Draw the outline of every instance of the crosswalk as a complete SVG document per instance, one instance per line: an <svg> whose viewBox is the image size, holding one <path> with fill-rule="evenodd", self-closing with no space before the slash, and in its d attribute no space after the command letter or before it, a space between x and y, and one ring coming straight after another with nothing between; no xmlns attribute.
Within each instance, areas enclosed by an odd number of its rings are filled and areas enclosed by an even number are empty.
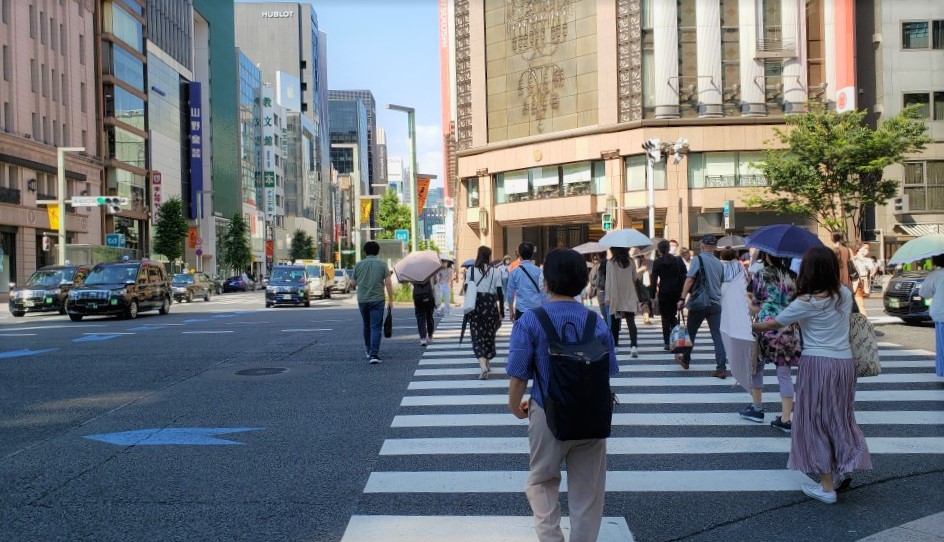
<svg viewBox="0 0 944 542"><path fill-rule="evenodd" d="M424 352L381 448L378 461L344 535L343 542L384 541L518 542L536 540L530 510L523 489L528 472L527 420L518 420L506 410L508 381L504 371L511 325L503 325L498 334L498 355L492 362L492 377L481 381L468 334L459 345L461 315L453 315L440 322L434 342ZM730 379L709 378L715 359L706 328L701 332L690 370L684 372L662 348L661 327L657 318L651 326L639 326L639 358L630 358L625 329L618 353L620 373L610 381L621 403L615 409L612 435L607 444L607 502L600 542L652 538L652 517L647 520L630 513L647 495L674 503L690 497L692 505L720 496L798 492L805 475L785 469L790 438L767 424L759 425L739 419L737 410L749 402L749 396ZM880 342L883 374L858 382L857 419L866 434L873 459L889 457L925 457L944 453L944 385L933 373L933 352ZM780 413L776 377L769 369L765 378L765 401L768 422ZM566 492L566 476L563 472L562 492Z"/></svg>

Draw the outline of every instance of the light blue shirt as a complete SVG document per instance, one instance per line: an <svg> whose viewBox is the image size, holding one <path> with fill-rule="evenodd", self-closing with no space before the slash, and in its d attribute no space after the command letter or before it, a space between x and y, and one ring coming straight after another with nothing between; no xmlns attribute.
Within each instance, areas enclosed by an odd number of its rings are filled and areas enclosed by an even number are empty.
<svg viewBox="0 0 944 542"><path fill-rule="evenodd" d="M936 269L929 274L922 285L920 291L920 295L925 299L932 299L929 309L929 314L934 322L944 322L944 269Z"/></svg>
<svg viewBox="0 0 944 542"><path fill-rule="evenodd" d="M514 299L516 310L523 313L542 305L546 299L543 275L543 271L529 260L525 260L511 272L508 283L508 290L506 294L506 301L509 305Z"/></svg>

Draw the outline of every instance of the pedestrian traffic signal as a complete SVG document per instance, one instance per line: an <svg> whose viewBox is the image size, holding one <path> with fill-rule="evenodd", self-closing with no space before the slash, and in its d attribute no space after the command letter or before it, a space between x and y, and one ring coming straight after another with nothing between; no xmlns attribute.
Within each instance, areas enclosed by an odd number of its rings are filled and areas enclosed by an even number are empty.
<svg viewBox="0 0 944 542"><path fill-rule="evenodd" d="M601 226L603 231L608 231L612 230L612 215L608 213L604 213L602 216L602 224Z"/></svg>
<svg viewBox="0 0 944 542"><path fill-rule="evenodd" d="M47 252L51 251L51 238L47 235L43 235L42 238L42 251Z"/></svg>

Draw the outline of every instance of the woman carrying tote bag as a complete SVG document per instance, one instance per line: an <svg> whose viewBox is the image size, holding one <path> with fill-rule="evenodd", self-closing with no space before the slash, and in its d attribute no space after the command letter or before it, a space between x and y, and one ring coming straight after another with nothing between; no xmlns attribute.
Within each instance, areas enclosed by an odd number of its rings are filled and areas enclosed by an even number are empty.
<svg viewBox="0 0 944 542"><path fill-rule="evenodd" d="M469 287L467 293L468 297L474 283L475 299L474 311L468 312L473 350L480 366L480 379L487 380L490 370L489 361L496 356L495 337L504 315L504 295L502 290L501 273L490 265L492 250L486 246L480 246L473 267L469 269L467 280Z"/></svg>

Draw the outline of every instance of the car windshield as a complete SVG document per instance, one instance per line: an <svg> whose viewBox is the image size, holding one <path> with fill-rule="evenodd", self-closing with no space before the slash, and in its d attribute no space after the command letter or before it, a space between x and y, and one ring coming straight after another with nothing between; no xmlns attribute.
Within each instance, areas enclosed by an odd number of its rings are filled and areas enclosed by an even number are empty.
<svg viewBox="0 0 944 542"><path fill-rule="evenodd" d="M27 281L26 286L31 287L51 287L58 286L63 282L69 282L74 274L74 270L67 270L64 272L60 270L48 270L46 271L40 270L33 273Z"/></svg>
<svg viewBox="0 0 944 542"><path fill-rule="evenodd" d="M304 271L301 269L274 269L270 279L271 281L288 282L300 282L304 281Z"/></svg>
<svg viewBox="0 0 944 542"><path fill-rule="evenodd" d="M307 269L309 273L310 276L317 278L321 277L321 268L318 266L308 266Z"/></svg>
<svg viewBox="0 0 944 542"><path fill-rule="evenodd" d="M84 285L91 286L109 284L122 284L135 282L138 272L138 264L131 264L129 265L100 265L93 268L86 280Z"/></svg>
<svg viewBox="0 0 944 542"><path fill-rule="evenodd" d="M192 284L194 281L194 276L189 274L178 274L173 276L172 283L176 285Z"/></svg>
<svg viewBox="0 0 944 542"><path fill-rule="evenodd" d="M342 278L346 277L346 271L343 269L337 269L335 272L336 278Z"/></svg>

